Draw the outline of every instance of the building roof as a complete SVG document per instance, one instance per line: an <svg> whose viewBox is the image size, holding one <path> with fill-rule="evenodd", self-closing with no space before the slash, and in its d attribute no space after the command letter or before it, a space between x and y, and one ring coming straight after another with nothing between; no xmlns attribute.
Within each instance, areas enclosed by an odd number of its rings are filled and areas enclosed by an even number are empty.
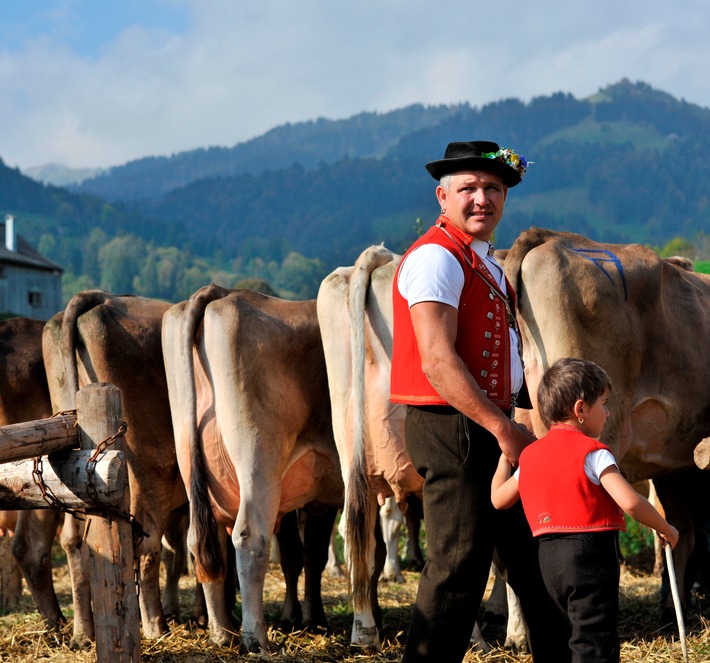
<svg viewBox="0 0 710 663"><path fill-rule="evenodd" d="M16 251L12 251L6 248L4 244L0 242L0 265L7 264L12 264L47 271L53 271L61 273L64 271L59 265L47 259L41 255L30 245L28 241L18 234L16 237Z"/></svg>

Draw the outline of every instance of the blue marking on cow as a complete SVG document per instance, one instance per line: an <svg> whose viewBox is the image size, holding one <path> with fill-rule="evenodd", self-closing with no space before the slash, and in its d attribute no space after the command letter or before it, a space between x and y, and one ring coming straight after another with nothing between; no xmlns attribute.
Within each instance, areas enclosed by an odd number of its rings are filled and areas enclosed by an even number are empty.
<svg viewBox="0 0 710 663"><path fill-rule="evenodd" d="M627 300L627 287L624 269L618 257L610 251L601 249L571 248L569 249L594 263L609 280L613 284L613 279L606 269L604 263L609 263L614 264L621 278L624 291L624 299Z"/></svg>

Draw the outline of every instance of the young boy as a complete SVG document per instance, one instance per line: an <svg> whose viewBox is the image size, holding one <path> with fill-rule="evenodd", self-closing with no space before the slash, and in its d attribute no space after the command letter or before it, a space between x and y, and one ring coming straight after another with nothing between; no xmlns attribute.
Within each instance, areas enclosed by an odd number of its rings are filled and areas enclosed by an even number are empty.
<svg viewBox="0 0 710 663"><path fill-rule="evenodd" d="M657 531L662 540L675 547L678 541L678 531L665 520L655 508L624 479L609 448L598 440L609 413L606 405L612 384L605 371L591 361L566 357L555 362L543 376L538 389L538 411L549 432L522 451L518 470L511 476L511 464L502 455L492 484L491 499L497 509L508 509L520 498L533 535L539 540L538 556L543 578L548 591L572 625L572 636L569 643L573 662L619 662L619 641L617 628L619 577L618 531L625 530L624 512L639 522Z"/></svg>

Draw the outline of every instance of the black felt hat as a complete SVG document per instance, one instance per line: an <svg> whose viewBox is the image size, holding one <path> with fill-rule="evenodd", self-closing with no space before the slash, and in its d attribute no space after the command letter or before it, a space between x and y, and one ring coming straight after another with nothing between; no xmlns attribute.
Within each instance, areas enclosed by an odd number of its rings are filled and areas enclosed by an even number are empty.
<svg viewBox="0 0 710 663"><path fill-rule="evenodd" d="M438 160L427 163L425 167L434 179L439 180L445 175L468 170L481 170L496 173L501 177L505 185L511 188L520 182L527 163L521 156L521 164L516 167L508 163L504 156L493 157L500 149L497 143L486 141L471 141L469 142L453 142L448 144L443 159Z"/></svg>

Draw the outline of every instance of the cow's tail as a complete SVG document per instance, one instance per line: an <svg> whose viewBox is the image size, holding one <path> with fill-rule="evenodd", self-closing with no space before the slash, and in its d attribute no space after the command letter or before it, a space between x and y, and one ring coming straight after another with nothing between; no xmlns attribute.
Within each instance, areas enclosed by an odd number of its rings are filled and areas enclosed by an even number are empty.
<svg viewBox="0 0 710 663"><path fill-rule="evenodd" d="M514 290L520 295L523 289L521 269L522 263L525 257L531 250L544 243L550 238L550 231L543 229L533 227L521 233L505 256L504 265L505 272L512 285Z"/></svg>
<svg viewBox="0 0 710 663"><path fill-rule="evenodd" d="M188 390L186 396L188 413L189 439L191 466L189 492L191 525L194 535L195 547L195 570L197 579L201 582L208 582L224 578L226 567L222 547L219 541L218 527L210 501L205 461L201 445L197 417L197 399L194 372L193 347L197 341L197 335L208 304L225 296L229 291L213 284L200 289L189 298L184 313L184 321L181 334L181 352L185 362Z"/></svg>
<svg viewBox="0 0 710 663"><path fill-rule="evenodd" d="M373 496L369 483L366 455L365 366L365 321L367 297L372 274L379 267L393 260L396 256L382 245L367 248L356 261L350 280L348 308L349 306L352 371L353 423L353 456L347 482L344 507L346 519L346 543L355 610L369 605L370 578L372 574L368 544L374 534L377 511L373 503Z"/></svg>
<svg viewBox="0 0 710 663"><path fill-rule="evenodd" d="M79 390L77 351L78 347L78 321L79 317L96 307L103 304L112 297L109 292L98 290L86 290L77 294L70 300L63 313L61 328L61 339L60 343L65 380L66 393L71 402L60 404L61 408L76 408L76 395Z"/></svg>

